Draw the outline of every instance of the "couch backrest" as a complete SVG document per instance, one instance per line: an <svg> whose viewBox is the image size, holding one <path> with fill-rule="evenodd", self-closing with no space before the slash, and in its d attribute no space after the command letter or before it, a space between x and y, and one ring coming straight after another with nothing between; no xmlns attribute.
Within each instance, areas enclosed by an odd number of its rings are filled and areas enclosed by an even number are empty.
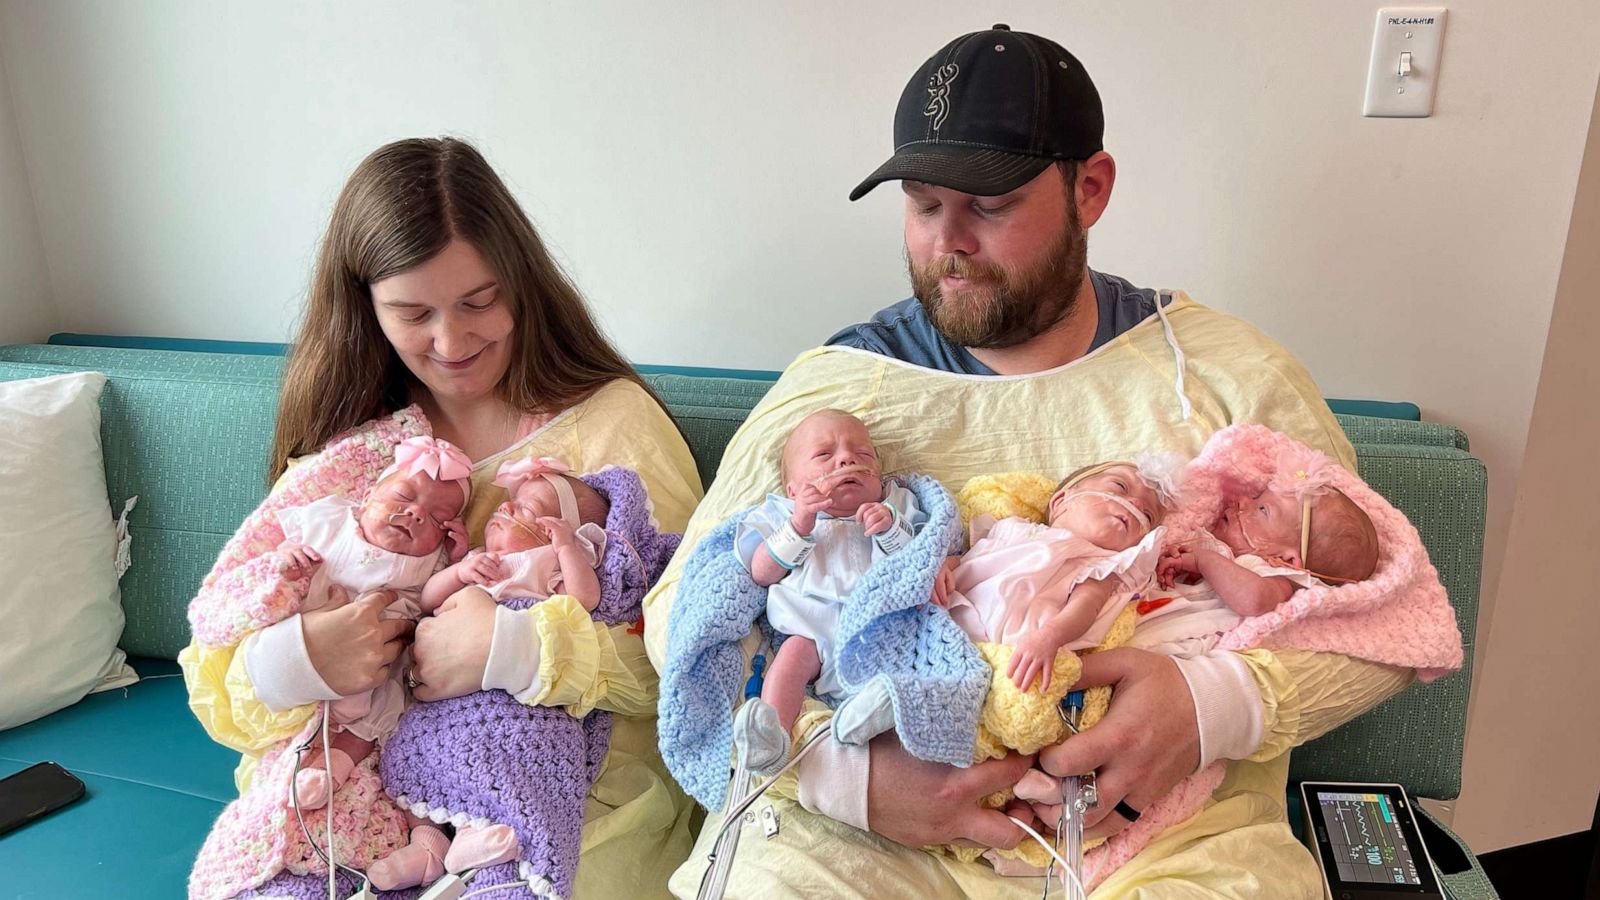
<svg viewBox="0 0 1600 900"><path fill-rule="evenodd" d="M107 374L102 429L110 503L117 508L131 494L141 498L131 518L133 564L121 583L127 622L121 645L132 655L172 658L188 641L185 607L229 535L265 494L264 465L273 424L282 359L274 356L41 345L0 346L0 381L89 369ZM1297 780L1398 780L1417 795L1447 799L1457 796L1478 596L1486 490L1486 473L1459 430L1439 424L1341 415L1338 419L1356 447L1362 476L1415 522L1455 606L1467 644L1467 668L1432 685L1416 686L1294 754L1290 776ZM669 374L647 374L686 433L704 481L710 483L728 440L771 384L761 380Z"/></svg>

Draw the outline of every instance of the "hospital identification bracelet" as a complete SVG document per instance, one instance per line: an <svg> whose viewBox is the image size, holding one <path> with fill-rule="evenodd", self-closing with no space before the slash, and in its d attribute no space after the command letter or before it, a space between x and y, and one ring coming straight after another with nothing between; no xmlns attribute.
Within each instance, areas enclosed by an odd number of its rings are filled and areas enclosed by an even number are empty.
<svg viewBox="0 0 1600 900"><path fill-rule="evenodd" d="M780 528L765 540L766 549L772 559L785 569L791 571L799 567L811 554L815 547L815 538L811 536L803 536L799 534L790 520L786 520Z"/></svg>
<svg viewBox="0 0 1600 900"><path fill-rule="evenodd" d="M912 528L906 523L897 509L891 505L887 506L893 516L893 522L889 528L881 534L873 536L873 540L885 554L892 554L901 550L909 544L913 536Z"/></svg>

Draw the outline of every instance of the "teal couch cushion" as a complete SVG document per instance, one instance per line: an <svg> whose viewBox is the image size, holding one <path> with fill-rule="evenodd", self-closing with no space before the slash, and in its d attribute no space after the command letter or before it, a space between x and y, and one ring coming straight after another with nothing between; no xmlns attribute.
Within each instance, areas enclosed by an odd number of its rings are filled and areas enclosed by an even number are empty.
<svg viewBox="0 0 1600 900"><path fill-rule="evenodd" d="M0 839L0 869L6 881L0 895L51 900L62 898L176 898L184 896L188 871L212 822L235 793L231 774L239 756L209 740L186 706L183 681L172 661L137 659L132 661L145 680L129 687L91 695L69 709L0 733L0 778L47 759L58 763L86 782L86 798Z"/></svg>

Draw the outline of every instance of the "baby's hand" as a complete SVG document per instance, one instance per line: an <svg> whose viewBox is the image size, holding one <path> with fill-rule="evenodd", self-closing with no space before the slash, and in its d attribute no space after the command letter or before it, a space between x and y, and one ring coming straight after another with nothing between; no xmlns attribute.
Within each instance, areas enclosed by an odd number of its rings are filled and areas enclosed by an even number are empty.
<svg viewBox="0 0 1600 900"><path fill-rule="evenodd" d="M1157 567L1157 579L1162 588L1170 590L1180 575L1192 575L1199 574L1199 568L1195 554L1192 549L1186 546L1179 546L1171 549L1159 560Z"/></svg>
<svg viewBox="0 0 1600 900"><path fill-rule="evenodd" d="M864 527L865 534L869 536L875 536L885 532L894 524L894 513L886 504L879 502L870 502L861 505L857 510L856 518Z"/></svg>
<svg viewBox="0 0 1600 900"><path fill-rule="evenodd" d="M571 525L564 519L554 516L544 516L536 518L536 523L545 529L550 538L552 546L559 550L576 545L576 534Z"/></svg>
<svg viewBox="0 0 1600 900"><path fill-rule="evenodd" d="M467 556L469 548L469 541L464 524L460 519L453 519L444 523L445 537L445 543L450 563L458 563Z"/></svg>
<svg viewBox="0 0 1600 900"><path fill-rule="evenodd" d="M504 580L504 565L498 553L486 552L471 554L460 566L458 573L460 580L463 584L474 584L482 586L489 586Z"/></svg>
<svg viewBox="0 0 1600 900"><path fill-rule="evenodd" d="M307 546L295 543L285 542L277 548L285 557L287 561L284 571L284 576L290 580L298 580L311 574L321 565L323 559L318 552Z"/></svg>
<svg viewBox="0 0 1600 900"><path fill-rule="evenodd" d="M813 484L807 483L800 487L797 495L794 499L795 509L792 520L795 529L801 536L809 536L814 529L817 515L830 505L829 495Z"/></svg>
<svg viewBox="0 0 1600 900"><path fill-rule="evenodd" d="M954 590L953 570L959 564L960 556L949 556L943 562L934 584L931 598L931 602L936 606L947 607L950 593Z"/></svg>
<svg viewBox="0 0 1600 900"><path fill-rule="evenodd" d="M1006 672L1020 690L1028 691L1035 680L1040 680L1040 692L1048 690L1053 672L1054 661L1059 648L1044 629L1038 629L1030 632L1017 642Z"/></svg>

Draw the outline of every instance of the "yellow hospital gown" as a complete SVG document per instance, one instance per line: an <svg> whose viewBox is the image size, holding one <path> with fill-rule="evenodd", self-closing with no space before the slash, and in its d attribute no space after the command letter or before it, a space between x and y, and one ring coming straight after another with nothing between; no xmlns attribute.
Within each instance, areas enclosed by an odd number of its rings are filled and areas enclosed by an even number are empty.
<svg viewBox="0 0 1600 900"><path fill-rule="evenodd" d="M1303 367L1281 347L1243 321L1200 305L1180 293L1166 311L1186 359L1184 389L1193 413L1185 420L1177 391L1176 357L1156 316L1065 367L1025 376L972 376L934 371L852 348L819 348L799 356L734 437L713 486L689 524L684 546L646 602L646 636L651 660L662 665L668 616L689 550L712 526L759 500L778 480L778 454L786 436L806 414L820 407L837 407L861 416L871 431L887 470L929 473L954 490L975 476L1016 470L1061 475L1078 467L1156 448L1196 454L1211 433L1233 422L1263 423L1354 466L1353 450ZM1409 684L1412 672L1326 653L1251 651L1241 654L1261 688L1265 741L1250 759L1230 763L1226 779L1202 813L1160 837L1095 891L1095 899L1161 897L1311 898L1321 896L1317 865L1287 827L1284 801L1289 749L1354 717ZM729 885L728 897L1029 897L1039 895L1038 878L999 878L989 866L907 848L803 809L795 802L792 775L773 789L781 832L770 840L747 824ZM691 858L670 883L676 896L694 896L719 816L710 816ZM798 723L806 732L826 724L826 715L807 714Z"/></svg>
<svg viewBox="0 0 1600 900"><path fill-rule="evenodd" d="M616 713L606 765L588 797L575 893L579 899L662 896L668 875L689 852L691 803L667 774L656 747L655 709L658 679L646 656L642 639L623 626L607 627L595 622L573 598L558 596L532 607L531 625L539 635L541 688L533 703L562 707L580 717L596 707ZM702 492L693 458L673 422L640 386L619 379L509 448L476 464L472 474L473 496L465 518L475 546L481 543L482 528L507 492L491 483L503 460L539 456L561 457L581 473L613 464L637 470L646 486L657 521L664 532L682 529ZM257 700L237 647L211 649L193 643L180 656L193 710L212 738L245 754L234 776L241 791L247 785L261 751L298 732L315 708L310 704L274 714Z"/></svg>

